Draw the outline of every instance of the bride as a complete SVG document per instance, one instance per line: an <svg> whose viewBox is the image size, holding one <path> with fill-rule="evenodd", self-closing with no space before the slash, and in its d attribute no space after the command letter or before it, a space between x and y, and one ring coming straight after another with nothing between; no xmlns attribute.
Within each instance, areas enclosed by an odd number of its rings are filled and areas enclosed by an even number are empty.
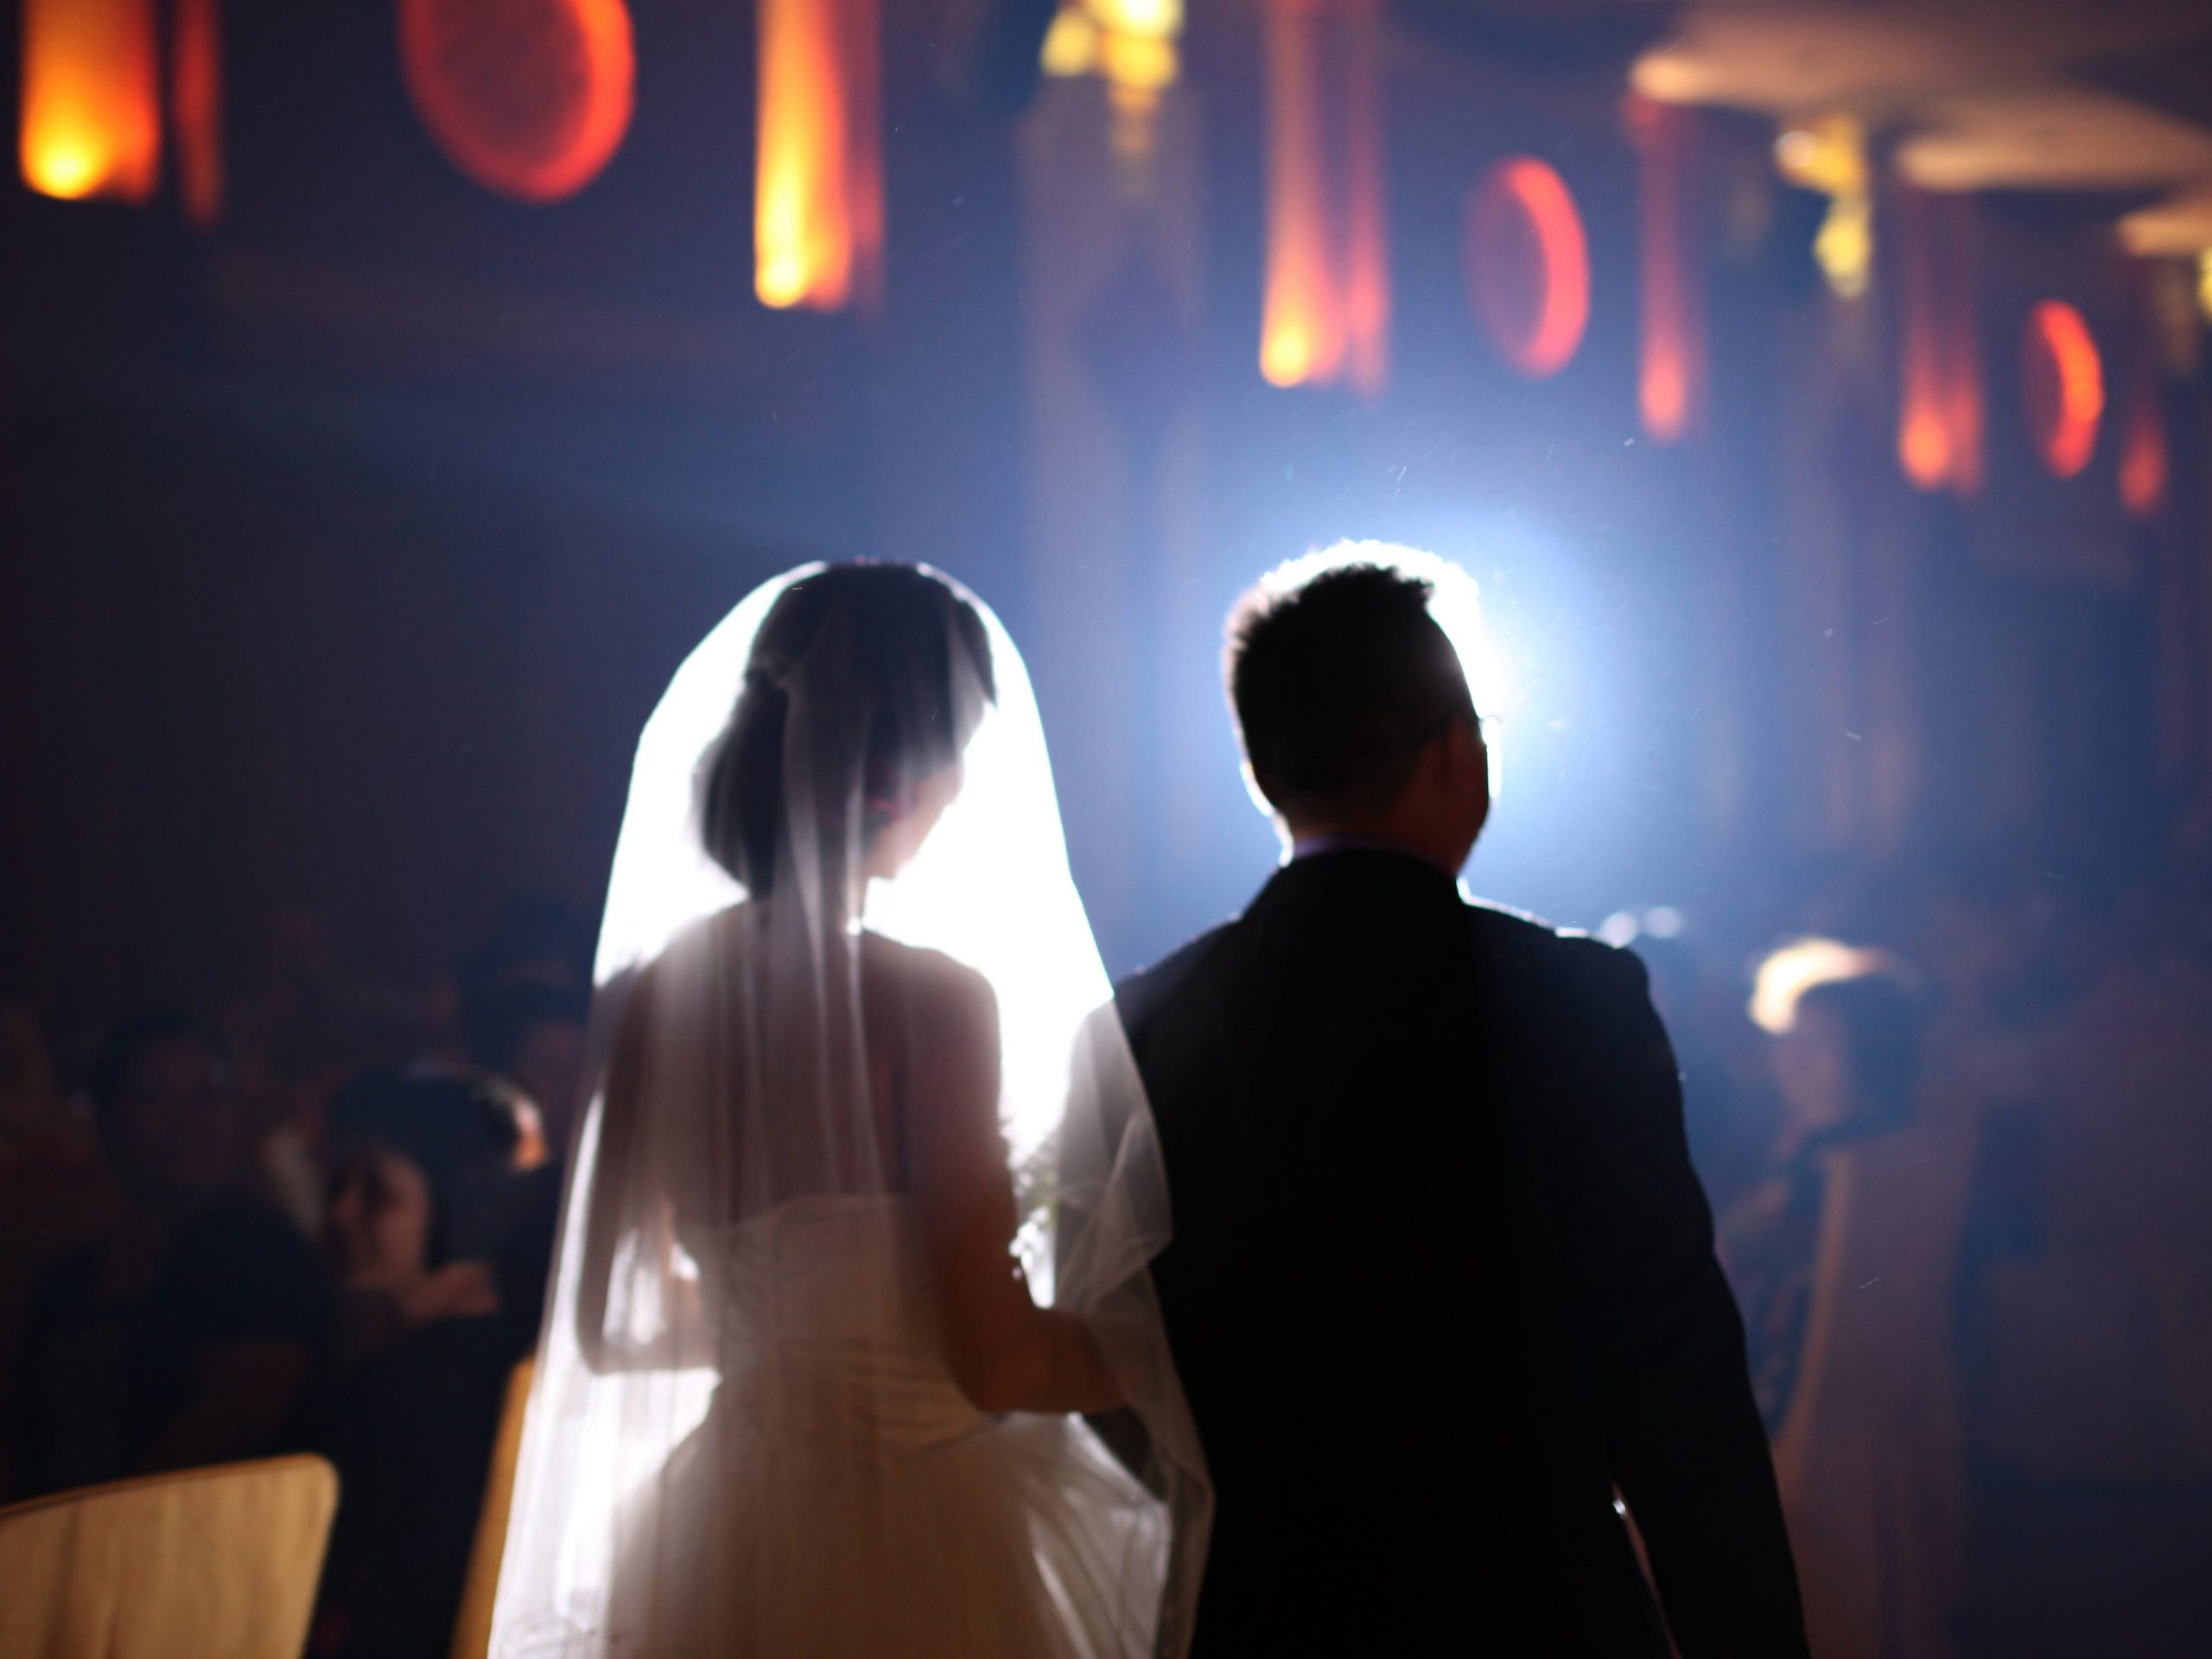
<svg viewBox="0 0 2212 1659"><path fill-rule="evenodd" d="M550 1316L529 1408L491 1649L512 1656L1178 1656L1185 1651L1211 1504L1202 1460L1168 1355L1146 1265L1167 1241L1166 1185L1141 1088L1111 1013L1086 1020L1108 989L1067 867L1041 729L1020 657L986 608L945 578L911 565L867 563L798 570L753 594L682 667L641 738L599 948L595 1085L575 1152ZM1117 1426L1117 1458L1077 1413Z"/></svg>

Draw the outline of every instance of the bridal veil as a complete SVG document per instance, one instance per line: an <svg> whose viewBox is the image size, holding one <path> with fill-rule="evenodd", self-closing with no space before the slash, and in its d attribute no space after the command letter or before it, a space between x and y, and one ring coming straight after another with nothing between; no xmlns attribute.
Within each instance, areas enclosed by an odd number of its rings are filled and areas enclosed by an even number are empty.
<svg viewBox="0 0 2212 1659"><path fill-rule="evenodd" d="M1180 1656L1186 1649L1211 1508L1203 1461L1172 1364L1147 1265L1169 1239L1168 1191L1152 1121L1068 864L1043 731L1022 660L995 617L954 583L943 638L885 654L866 629L833 622L790 652L761 636L779 602L826 567L795 570L750 594L685 661L642 733L612 873L596 966L593 1082L572 1155L560 1246L521 1453L493 1629L493 1654L563 1656L901 1651L916 1618L999 1651ZM943 953L988 982L998 1010L1000 1110L1021 1260L1034 1294L1084 1317L1143 1432L1112 1434L1119 1458L1079 1418L982 1417L928 1364L930 1314L908 1246L871 1062L868 953L906 947ZM909 741L963 760L960 792L895 880L866 880L868 842L904 782L871 764L887 723L905 720ZM767 892L752 893L706 849L701 795L724 742L758 742L780 773L779 815L742 826ZM897 1616L864 1604L889 1594L907 1605ZM753 731L731 719L744 690ZM626 1103L608 1122L609 1077Z"/></svg>

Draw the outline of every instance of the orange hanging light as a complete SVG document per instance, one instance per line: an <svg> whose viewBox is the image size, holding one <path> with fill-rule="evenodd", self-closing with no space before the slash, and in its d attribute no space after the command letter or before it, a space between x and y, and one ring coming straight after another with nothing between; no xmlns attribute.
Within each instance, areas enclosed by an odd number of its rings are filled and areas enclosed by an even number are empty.
<svg viewBox="0 0 2212 1659"><path fill-rule="evenodd" d="M2153 291L2148 273L2139 264L2131 273L2136 302L2136 321L2129 340L2119 457L2119 483L2123 508L2136 518L2154 518L2164 507L2167 499L2171 463L2161 389Z"/></svg>
<svg viewBox="0 0 2212 1659"><path fill-rule="evenodd" d="M1900 467L1918 488L1969 495L1980 489L1983 467L1984 406L1969 241L1971 203L1961 196L1936 194L1899 183L1897 192L1901 353L1897 446Z"/></svg>
<svg viewBox="0 0 2212 1659"><path fill-rule="evenodd" d="M2094 451L2106 402L2102 364L2094 338L2078 309L2063 302L2046 299L2031 308L2024 336L2022 375L2024 410L2032 442L2048 469L2060 480L2075 476L2085 468Z"/></svg>
<svg viewBox="0 0 2212 1659"><path fill-rule="evenodd" d="M1260 357L1262 378L1278 386L1347 383L1365 397L1379 394L1387 380L1389 300L1379 67L1371 0L1268 0L1262 15L1267 109L1266 275Z"/></svg>
<svg viewBox="0 0 2212 1659"><path fill-rule="evenodd" d="M1287 386L1336 379L1343 356L1343 319L1330 250L1327 197L1323 163L1316 19L1311 8L1295 0L1274 0L1263 13L1268 138L1266 229L1267 260L1260 365L1262 375L1272 385Z"/></svg>
<svg viewBox="0 0 2212 1659"><path fill-rule="evenodd" d="M131 202L149 200L159 182L162 137L155 0L24 0L19 161L25 184L40 194L67 200L101 197Z"/></svg>
<svg viewBox="0 0 2212 1659"><path fill-rule="evenodd" d="M836 310L855 302L871 308L880 298L884 220L880 116L880 28L876 0L761 0L755 213L755 294L768 307Z"/></svg>
<svg viewBox="0 0 2212 1659"><path fill-rule="evenodd" d="M404 80L430 135L461 170L487 189L531 203L548 203L572 195L596 177L618 150L627 130L633 105L634 61L630 16L623 0L399 0L398 32Z"/></svg>
<svg viewBox="0 0 2212 1659"><path fill-rule="evenodd" d="M1897 448L1899 462L1908 480L1923 491L1941 490L1950 479L1952 462L1951 433L1943 403L1940 338L1942 317L1931 220L1933 210L1924 192L1900 186L1898 200L1901 364Z"/></svg>
<svg viewBox="0 0 2212 1659"><path fill-rule="evenodd" d="M1707 383L1707 355L1701 286L1694 266L1698 240L1689 222L1690 190L1696 118L1692 111L1631 92L1624 111L1639 169L1640 318L1639 410L1645 435L1661 444L1678 442L1703 419Z"/></svg>
<svg viewBox="0 0 2212 1659"><path fill-rule="evenodd" d="M2131 516L2140 518L2152 518L2164 506L2169 482L2170 457L2156 382L2147 377L2132 396L2127 423L2121 440L2120 481L2123 505Z"/></svg>
<svg viewBox="0 0 2212 1659"><path fill-rule="evenodd" d="M1979 316L1971 253L1974 207L1971 198L1955 194L1944 198L1939 222L1938 300L1942 328L1939 354L1942 405L1951 447L1950 485L1955 493L1967 497L1978 493L1984 478L1986 406L1980 364Z"/></svg>
<svg viewBox="0 0 2212 1659"><path fill-rule="evenodd" d="M180 186L186 213L194 226L209 226L221 215L225 182L222 137L221 27L220 0L175 0L171 70L171 102L177 143Z"/></svg>
<svg viewBox="0 0 2212 1659"><path fill-rule="evenodd" d="M1497 163L1476 186L1468 200L1464 250L1471 303L1490 339L1510 365L1531 378L1548 378L1566 366L1580 347L1589 319L1591 280L1586 239L1580 213L1564 181L1552 167L1533 157L1519 156Z"/></svg>
<svg viewBox="0 0 2212 1659"><path fill-rule="evenodd" d="M1153 167L1159 143L1159 121L1164 99L1181 72L1179 40L1184 24L1184 0L1061 0L1040 50L1040 67L1046 75L1062 79L1095 74L1104 84L1110 117L1109 143L1121 169L1121 182L1132 198L1147 199L1154 191Z"/></svg>
<svg viewBox="0 0 2212 1659"><path fill-rule="evenodd" d="M1344 288L1348 382L1363 397L1378 397L1387 381L1389 299L1379 47L1371 3L1348 8L1348 27L1344 41L1344 107L1347 127L1345 137Z"/></svg>

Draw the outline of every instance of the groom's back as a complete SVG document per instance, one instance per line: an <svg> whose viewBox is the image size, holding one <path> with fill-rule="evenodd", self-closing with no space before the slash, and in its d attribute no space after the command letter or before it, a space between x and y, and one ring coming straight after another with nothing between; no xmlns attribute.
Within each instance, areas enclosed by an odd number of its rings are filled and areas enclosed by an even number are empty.
<svg viewBox="0 0 2212 1659"><path fill-rule="evenodd" d="M1218 1507L1198 1617L1198 1659L1243 1653L1487 1651L1606 1658L1664 1652L1611 1491L1618 1484L1648 1545L1673 1634L1687 1659L1802 1656L1806 1643L1771 1467L1745 1368L1741 1326L1712 1250L1710 1217L1687 1153L1675 1065L1633 957L1460 901L1454 880L1489 816L1489 761L1459 654L1429 609L1438 588L1389 550L1351 548L1317 573L1277 572L1241 601L1230 627L1226 676L1250 779L1303 850L1240 918L1122 989L1117 1000L1160 1127L1175 1232L1154 1267L1170 1338L1214 1478Z"/></svg>
<svg viewBox="0 0 2212 1659"><path fill-rule="evenodd" d="M1219 1509L1200 1622L1200 1659L1232 1651L1324 1650L1346 1640L1378 1651L1481 1634L1522 1653L1643 1651L1646 1617L1577 1387L1517 1109L1536 1088L1548 1041L1537 984L1561 980L1560 956L1600 950L1459 901L1450 877L1388 853L1335 853L1302 861L1279 875L1244 916L1122 988L1120 1003L1160 1125L1175 1207L1175 1240L1155 1266L1171 1338L1217 1486Z"/></svg>

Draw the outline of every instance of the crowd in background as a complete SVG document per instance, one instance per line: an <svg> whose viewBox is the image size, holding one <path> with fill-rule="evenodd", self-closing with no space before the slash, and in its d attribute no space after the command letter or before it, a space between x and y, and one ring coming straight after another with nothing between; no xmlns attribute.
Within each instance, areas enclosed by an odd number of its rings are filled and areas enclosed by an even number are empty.
<svg viewBox="0 0 2212 1659"><path fill-rule="evenodd" d="M2212 885L2163 869L2101 881L2025 857L1981 857L1944 869L1836 871L1777 886L1786 899L1624 913L1605 931L1643 956L1682 1065L1688 1128L1744 1321L1821 1656L2177 1654L2212 1623L2202 1561L2212 1539ZM209 1009L137 1016L87 1053L54 1055L28 1011L0 1008L0 1491L11 1498L143 1472L312 1447L333 1458L344 1491L310 1649L317 1656L442 1653L459 1598L507 1375L535 1341L584 1055L590 929L552 901L511 906L446 987L405 995L346 976L311 917L275 918L262 983Z"/></svg>
<svg viewBox="0 0 2212 1659"><path fill-rule="evenodd" d="M563 1158L582 1060L591 943L589 929L555 903L511 906L448 986L421 996L393 994L334 972L327 942L309 916L276 918L263 982L208 1011L144 1013L123 1023L78 1063L57 1067L34 1020L10 1007L0 1028L0 1494L22 1497L146 1473L312 1448L336 1465L343 1492L308 1650L312 1656L442 1655L458 1606L510 1371L535 1345L560 1202Z"/></svg>
<svg viewBox="0 0 2212 1659"><path fill-rule="evenodd" d="M2212 1624L2212 1593L2200 1568L2212 1546L2212 912L2202 865L2133 865L2117 873L2063 868L2015 853L1916 871L1847 870L1805 885L1787 927L1740 918L1709 931L1662 912L1663 937L1637 937L1683 1065L1687 1128L1713 1207L1719 1251L1738 1295L1819 1656L2148 1656L2194 1652ZM1649 915L1617 918L1623 938L1649 925Z"/></svg>

